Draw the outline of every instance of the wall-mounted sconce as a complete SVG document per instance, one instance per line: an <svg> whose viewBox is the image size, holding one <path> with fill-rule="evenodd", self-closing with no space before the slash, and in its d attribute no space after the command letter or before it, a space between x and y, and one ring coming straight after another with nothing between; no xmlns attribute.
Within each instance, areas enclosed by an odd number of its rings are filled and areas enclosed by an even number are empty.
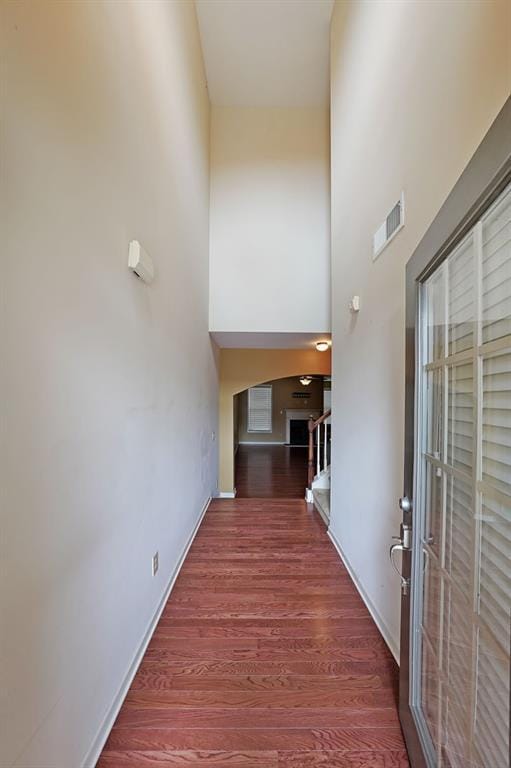
<svg viewBox="0 0 511 768"><path fill-rule="evenodd" d="M154 266L150 255L145 251L137 240L132 240L129 244L128 265L131 270L142 280L146 283L151 283L154 278Z"/></svg>
<svg viewBox="0 0 511 768"><path fill-rule="evenodd" d="M360 311L360 298L358 295L354 295L350 301L349 305L349 309L352 313L356 313Z"/></svg>

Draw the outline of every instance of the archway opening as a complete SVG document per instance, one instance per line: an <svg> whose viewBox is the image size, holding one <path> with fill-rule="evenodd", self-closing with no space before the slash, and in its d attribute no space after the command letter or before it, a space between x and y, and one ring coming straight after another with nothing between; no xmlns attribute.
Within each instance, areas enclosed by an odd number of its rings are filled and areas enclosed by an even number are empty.
<svg viewBox="0 0 511 768"><path fill-rule="evenodd" d="M322 375L303 374L299 376L284 377L259 384L236 394L233 399L233 438L235 454L235 478L236 496L242 498L304 498L307 481L307 473L309 446L309 421L318 419L330 405L330 378Z"/></svg>

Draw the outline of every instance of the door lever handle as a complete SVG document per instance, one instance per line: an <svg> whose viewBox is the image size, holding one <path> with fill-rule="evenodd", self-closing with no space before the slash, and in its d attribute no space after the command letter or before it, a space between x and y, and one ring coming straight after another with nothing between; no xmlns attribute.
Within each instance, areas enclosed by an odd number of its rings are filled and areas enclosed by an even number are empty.
<svg viewBox="0 0 511 768"><path fill-rule="evenodd" d="M391 545L389 552L389 558L394 569L401 579L401 589L403 594L406 595L408 591L410 580L404 577L403 576L395 561L394 555L397 550L403 553L410 550L411 546L411 526L402 523L401 528L402 536L395 536L391 537L396 540L398 543Z"/></svg>
<svg viewBox="0 0 511 768"><path fill-rule="evenodd" d="M401 577L402 575L394 559L394 554L397 550L403 552L405 548L402 543L400 543L391 545L389 552L389 556L391 563L393 567L396 572Z"/></svg>
<svg viewBox="0 0 511 768"><path fill-rule="evenodd" d="M410 582L407 578L403 577L401 572L396 564L394 558L394 554L397 550L403 552L408 550L401 541L401 543L394 544L390 547L389 556L392 565L394 569L399 576L401 581L401 590L403 595L407 595Z"/></svg>

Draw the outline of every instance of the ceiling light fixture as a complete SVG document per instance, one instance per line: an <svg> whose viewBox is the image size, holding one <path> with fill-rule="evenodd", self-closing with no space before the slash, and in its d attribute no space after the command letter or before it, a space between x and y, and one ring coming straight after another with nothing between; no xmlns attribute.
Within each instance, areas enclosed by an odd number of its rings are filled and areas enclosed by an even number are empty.
<svg viewBox="0 0 511 768"><path fill-rule="evenodd" d="M301 376L299 380L300 382L303 386L307 386L311 383L312 379L312 377L308 375L303 375L305 376Z"/></svg>
<svg viewBox="0 0 511 768"><path fill-rule="evenodd" d="M328 350L330 346L330 342L328 341L320 341L316 343L316 350L320 352L323 352Z"/></svg>

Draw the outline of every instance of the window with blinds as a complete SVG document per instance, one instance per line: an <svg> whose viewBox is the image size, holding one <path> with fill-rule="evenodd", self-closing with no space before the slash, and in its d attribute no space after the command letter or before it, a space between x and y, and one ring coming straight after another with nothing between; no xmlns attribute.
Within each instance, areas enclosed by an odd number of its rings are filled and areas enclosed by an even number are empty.
<svg viewBox="0 0 511 768"><path fill-rule="evenodd" d="M417 652L421 684L420 706L435 749L438 768L506 768L509 757L511 590L511 187L507 188L422 288L421 305L423 333L421 445L422 455L422 567L420 646Z"/></svg>
<svg viewBox="0 0 511 768"><path fill-rule="evenodd" d="M264 385L248 389L248 405L247 428L247 432L272 432L272 389L271 385Z"/></svg>

